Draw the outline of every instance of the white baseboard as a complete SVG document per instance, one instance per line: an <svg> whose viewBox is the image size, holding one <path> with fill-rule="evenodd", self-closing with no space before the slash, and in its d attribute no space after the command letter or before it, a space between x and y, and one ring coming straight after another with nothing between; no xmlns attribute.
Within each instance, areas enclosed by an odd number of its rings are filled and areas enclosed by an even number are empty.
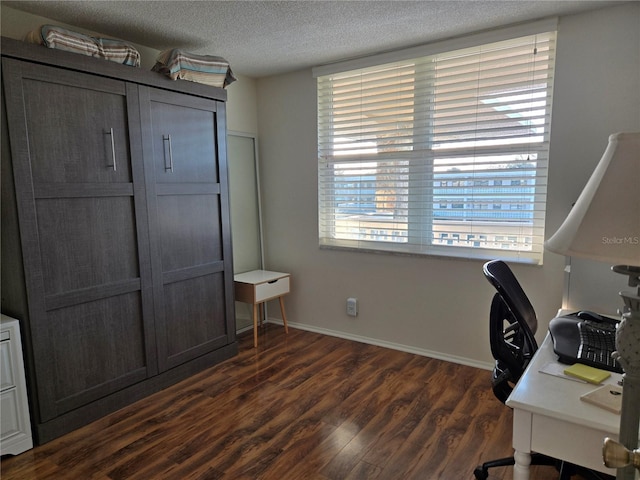
<svg viewBox="0 0 640 480"><path fill-rule="evenodd" d="M288 321L287 323L289 327L340 338L387 348L413 354L473 367L486 370L492 370L494 366L493 363L480 362L472 359L414 347L363 336L351 334L339 331ZM283 325L282 319L268 318L265 322Z"/></svg>
<svg viewBox="0 0 640 480"><path fill-rule="evenodd" d="M249 326L242 328L236 330L236 335L238 335L247 331L252 331L254 326L250 325Z"/></svg>

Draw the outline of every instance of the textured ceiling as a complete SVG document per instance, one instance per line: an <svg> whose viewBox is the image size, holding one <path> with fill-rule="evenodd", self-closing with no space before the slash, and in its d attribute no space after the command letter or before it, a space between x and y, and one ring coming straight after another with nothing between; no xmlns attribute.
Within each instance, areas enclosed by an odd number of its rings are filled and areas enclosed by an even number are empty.
<svg viewBox="0 0 640 480"><path fill-rule="evenodd" d="M95 1L3 1L3 5L78 27L160 50L177 47L196 53L222 56L230 62L234 72L253 77L261 77L370 54L422 44L468 33L519 22L598 8L620 2L585 0L516 0L506 1L498 0L346 1L299 0L295 1Z"/></svg>

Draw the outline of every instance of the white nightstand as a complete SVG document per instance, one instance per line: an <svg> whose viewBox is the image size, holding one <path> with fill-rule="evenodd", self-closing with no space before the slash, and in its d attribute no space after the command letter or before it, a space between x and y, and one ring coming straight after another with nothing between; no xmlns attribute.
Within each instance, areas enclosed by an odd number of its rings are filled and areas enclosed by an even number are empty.
<svg viewBox="0 0 640 480"><path fill-rule="evenodd" d="M235 300L253 305L254 343L254 347L257 347L258 315L258 305L273 299L278 298L279 300L285 332L288 333L288 329L283 300L283 295L289 293L290 289L290 274L286 273L261 270L256 270L234 275L235 289Z"/></svg>
<svg viewBox="0 0 640 480"><path fill-rule="evenodd" d="M21 337L18 320L9 317L1 314L0 343L0 401L2 414L0 420L0 453L3 455L7 454L16 455L33 447L29 410L22 353Z"/></svg>

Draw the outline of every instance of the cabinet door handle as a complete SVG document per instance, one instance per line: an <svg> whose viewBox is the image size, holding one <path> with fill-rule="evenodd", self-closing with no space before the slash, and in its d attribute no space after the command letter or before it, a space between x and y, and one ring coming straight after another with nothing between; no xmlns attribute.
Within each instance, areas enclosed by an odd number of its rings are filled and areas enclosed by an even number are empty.
<svg viewBox="0 0 640 480"><path fill-rule="evenodd" d="M169 170L173 173L174 169L173 166L172 145L171 140L171 136L170 134L165 137L163 134L163 141L168 141L169 161L169 167L166 167L166 162L165 165L165 171Z"/></svg>
<svg viewBox="0 0 640 480"><path fill-rule="evenodd" d="M110 165L115 173L117 170L116 159L115 146L114 135L114 131L112 127L108 132L105 132L105 134L110 136L111 147L112 159L112 165Z"/></svg>

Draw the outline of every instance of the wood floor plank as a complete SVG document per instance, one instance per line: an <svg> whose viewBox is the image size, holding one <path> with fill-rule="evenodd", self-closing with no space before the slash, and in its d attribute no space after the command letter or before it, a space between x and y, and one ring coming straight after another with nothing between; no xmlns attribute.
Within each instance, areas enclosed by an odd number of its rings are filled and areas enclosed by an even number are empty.
<svg viewBox="0 0 640 480"><path fill-rule="evenodd" d="M254 349L252 331L239 337L240 348L237 356L71 433L15 457L2 458L2 480L258 480L383 480L414 479L472 480L475 466L485 460L511 454L511 411L493 397L490 387L490 372L425 357L290 328L288 336L280 326L267 325L261 330L258 349ZM548 467L534 467L531 479L557 480L556 472ZM491 471L490 480L511 479L510 467Z"/></svg>
<svg viewBox="0 0 640 480"><path fill-rule="evenodd" d="M411 372L419 365L422 369L425 364L421 357L414 357L402 367L402 374L393 379L383 390L386 395L371 398L361 410L356 409L355 418L346 420L355 425L365 423L349 444L323 469L323 473L330 478L345 478L355 466L359 464L371 446L390 429L402 424L409 413L410 406L414 399L424 388L424 383L412 379ZM366 421L362 414L370 411L370 418Z"/></svg>

